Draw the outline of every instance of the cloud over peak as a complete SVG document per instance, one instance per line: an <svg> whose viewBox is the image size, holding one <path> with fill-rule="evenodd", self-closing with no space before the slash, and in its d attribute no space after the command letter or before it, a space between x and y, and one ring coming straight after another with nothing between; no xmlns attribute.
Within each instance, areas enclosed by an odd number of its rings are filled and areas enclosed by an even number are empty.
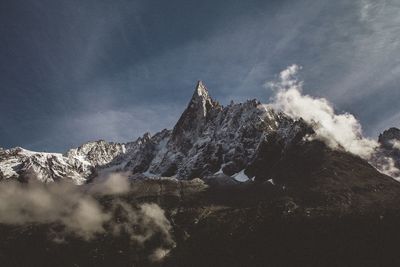
<svg viewBox="0 0 400 267"><path fill-rule="evenodd" d="M379 171L396 179L400 179L400 171L396 166L394 159L383 154L380 144L376 141L364 136L362 130L362 126L355 116L349 113L345 113L337 114L332 104L326 98L319 98L303 94L303 82L298 79L298 72L303 68L294 64L281 71L277 81L267 82L265 86L272 89L275 93L269 106L286 114L296 120L301 118L314 128L315 134L308 137L309 140L316 139L320 140L333 149L339 149L356 155L366 160ZM400 143L394 141L392 144L393 148L400 148Z"/></svg>
<svg viewBox="0 0 400 267"><path fill-rule="evenodd" d="M379 145L376 141L363 137L361 123L350 113L336 114L333 105L323 98L317 98L307 95L302 94L303 83L296 78L297 74L301 67L297 65L291 65L280 73L279 80L275 82L267 83L268 86L274 89L276 93L273 98L272 107L287 114L294 119L302 118L313 127L316 133L313 138L316 138L325 141L328 146L335 149L340 148L366 159L370 158L372 154Z"/></svg>

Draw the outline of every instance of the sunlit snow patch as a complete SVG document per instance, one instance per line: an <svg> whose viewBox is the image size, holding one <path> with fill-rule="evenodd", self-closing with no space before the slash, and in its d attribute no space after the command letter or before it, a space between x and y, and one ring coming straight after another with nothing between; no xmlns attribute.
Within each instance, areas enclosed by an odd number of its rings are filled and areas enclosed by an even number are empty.
<svg viewBox="0 0 400 267"><path fill-rule="evenodd" d="M249 180L249 178L244 172L244 170L241 171L233 175L232 174L232 178L233 178L237 181L241 182L245 182Z"/></svg>

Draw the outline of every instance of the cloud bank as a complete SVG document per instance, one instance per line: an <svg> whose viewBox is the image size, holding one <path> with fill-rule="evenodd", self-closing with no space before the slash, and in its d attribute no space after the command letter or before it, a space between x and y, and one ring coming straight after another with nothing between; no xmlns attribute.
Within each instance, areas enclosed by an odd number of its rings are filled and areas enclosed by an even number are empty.
<svg viewBox="0 0 400 267"><path fill-rule="evenodd" d="M275 92L270 105L275 109L284 113L296 120L301 118L313 127L315 134L309 137L311 139L318 139L324 141L327 145L333 149L341 149L347 152L357 155L373 164L377 169L386 174L396 177L399 171L395 166L393 159L386 157L380 158L379 163L374 162L380 145L377 141L367 138L363 136L361 124L353 115L348 113L336 114L333 105L323 98L317 98L307 95L302 95L303 86L303 82L298 80L297 76L301 67L297 65L291 65L280 73L278 81L266 83L266 86L272 88Z"/></svg>
<svg viewBox="0 0 400 267"><path fill-rule="evenodd" d="M171 234L171 224L165 216L164 211L155 203L131 204L120 198L114 197L106 203L100 200L101 196L116 196L127 192L131 189L125 174L114 174L102 177L101 181L88 188L84 186L77 186L67 182L44 184L31 179L26 185L15 181L0 183L0 224L21 226L35 224L47 224L53 241L58 242L65 242L71 236L89 241L100 235L108 235L113 236L128 235L134 244L142 245L156 237L161 237L159 244L149 256L149 260L160 260L162 255L166 255L175 244Z"/></svg>
<svg viewBox="0 0 400 267"><path fill-rule="evenodd" d="M312 125L316 133L315 137L326 142L330 147L335 149L340 147L349 152L359 156L365 159L369 159L374 151L379 145L376 141L363 137L361 125L353 115L348 113L336 114L332 105L326 99L313 97L308 95L301 95L303 83L297 80L296 76L300 68L298 65L292 65L280 73L278 82L267 84L276 90L276 95L274 96L272 105L275 109L283 112L295 119L303 118L308 123Z"/></svg>

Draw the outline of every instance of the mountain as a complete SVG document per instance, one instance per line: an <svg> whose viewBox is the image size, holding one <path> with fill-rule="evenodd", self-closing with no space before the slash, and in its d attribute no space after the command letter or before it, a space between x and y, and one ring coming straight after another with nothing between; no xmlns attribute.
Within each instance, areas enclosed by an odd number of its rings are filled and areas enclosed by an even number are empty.
<svg viewBox="0 0 400 267"><path fill-rule="evenodd" d="M64 179L70 179L77 185L83 184L94 174L96 168L108 163L113 160L116 156L125 152L125 144L111 143L100 140L101 141L89 142L75 149L71 149L66 154L54 153L34 152L18 147L6 150L0 150L0 179L17 179L23 181L32 178L36 179L42 182L52 182Z"/></svg>
<svg viewBox="0 0 400 267"><path fill-rule="evenodd" d="M133 174L143 173L149 176L173 176L181 179L202 178L216 174L237 175L238 179L245 180L249 178L242 173L254 156L261 141L274 131L284 135L292 121L282 114L278 114L254 99L243 103L233 104L223 107L217 102L212 100L204 84L200 81L197 85L194 93L186 109L172 130L164 130L152 136L148 133L134 141L126 144L110 143L103 141L89 142L75 149L70 150L64 154L32 152L21 148L2 150L0 157L0 177L4 179L15 178L20 179L34 176L41 181L48 182L66 178L71 179L77 184L82 184L99 171L103 170L128 171Z"/></svg>
<svg viewBox="0 0 400 267"><path fill-rule="evenodd" d="M199 82L191 99L186 109L181 116L172 131L164 130L152 137L147 134L136 141L122 158L117 159L109 164L114 168L117 163L120 170L127 171L134 173L142 172L149 176L173 176L179 179L189 179L197 177L204 178L216 175L223 175L232 176L241 181L245 181L251 178L245 174L245 170L254 159L261 143L273 134L279 135L283 140L290 141L301 127L308 127L303 123L294 121L281 113L277 113L271 108L262 104L256 100L249 100L244 103L232 104L224 107L212 99L203 83Z"/></svg>
<svg viewBox="0 0 400 267"><path fill-rule="evenodd" d="M63 221L51 219L12 224L7 220L20 202L18 198L9 205L0 205L4 223L0 223L1 247L0 259L4 266L45 266L56 265L67 266L276 266L398 266L400 262L396 249L400 239L400 182L378 171L374 166L387 166L388 170L399 166L399 153L400 129L392 128L382 133L379 138L380 145L371 161L374 165L340 147L334 149L314 137L314 128L302 119L295 120L255 100L223 106L211 98L204 84L199 81L192 97L175 126L170 130L165 129L153 135L146 133L134 141L122 144L103 141L88 142L63 154L33 152L20 148L0 149L0 179L16 179L22 182L33 179L48 183L63 180L71 181L78 185L79 199L89 196L89 204L95 203L109 220L92 239L87 240L66 231ZM115 172L130 175L130 183L123 184L125 193L101 194L100 186L111 186L102 174ZM129 215L129 211L140 211L143 204L159 205L162 209L148 210L151 220ZM73 214L92 219L97 214L88 206L84 205ZM164 216L168 223L167 232L171 234L165 241L165 231L159 232L150 238L149 230L164 224ZM139 245L129 236L142 233L150 239ZM153 262L154 252L166 253L170 251L163 261ZM3 185L3 203L15 192L8 193L7 185ZM52 202L41 198L37 202L40 208ZM90 228L85 219L73 227ZM23 196L36 187L22 186ZM30 214L24 201L21 214ZM70 223L70 218L61 212L62 218ZM64 190L56 190L55 200ZM115 234L115 229L122 228L122 234ZM26 252L26 257L20 257L21 249ZM64 189L64 184L51 183ZM40 218L48 212L39 212Z"/></svg>
<svg viewBox="0 0 400 267"><path fill-rule="evenodd" d="M106 142L102 140L84 144L63 154L34 152L19 148L0 150L0 178L25 180L33 177L44 182L51 182L63 179L70 179L77 184L83 184L104 171L108 172L119 171L129 173L131 177L174 177L178 179L190 179L198 177L207 180L214 178L231 183L235 181L245 182L249 180L268 181L287 187L298 180L300 185L306 184L304 179L311 181L313 176L320 172L325 174L318 178L320 182L329 169L328 177L346 184L358 179L363 179L364 175L378 177L383 176L365 161L340 150L333 151L320 142L308 141L306 137L314 132L312 127L301 119L295 120L284 114L276 111L256 100L249 100L243 103L231 103L224 107L210 97L209 93L203 82L199 81L189 102L187 107L172 130L165 129L153 135L147 133L133 142L123 144ZM400 163L400 130L393 128L381 134L378 141L382 144L378 159L391 159L397 167ZM348 173L348 166L356 166L358 169L352 173ZM294 178L300 175L306 178ZM383 180L391 179L384 176Z"/></svg>

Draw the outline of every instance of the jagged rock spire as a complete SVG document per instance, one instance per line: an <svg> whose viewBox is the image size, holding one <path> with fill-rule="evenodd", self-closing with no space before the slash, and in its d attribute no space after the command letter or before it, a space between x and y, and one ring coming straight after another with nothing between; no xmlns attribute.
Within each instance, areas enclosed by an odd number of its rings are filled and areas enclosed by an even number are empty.
<svg viewBox="0 0 400 267"><path fill-rule="evenodd" d="M213 100L210 96L208 91L206 87L202 81L198 81L195 90L186 110L185 110L180 119L180 120L186 116L190 113L195 113L191 115L198 115L198 117L205 117L210 110L214 107L218 105L218 103Z"/></svg>
<svg viewBox="0 0 400 267"><path fill-rule="evenodd" d="M210 96L208 91L206 87L200 79L197 84L191 100L189 104L187 109L191 109L196 111L200 115L204 117L208 114L206 113L217 104Z"/></svg>
<svg viewBox="0 0 400 267"><path fill-rule="evenodd" d="M196 89L194 93L195 94L198 96L203 96L209 98L209 94L207 89L205 85L204 86L203 81L199 80L196 86Z"/></svg>
<svg viewBox="0 0 400 267"><path fill-rule="evenodd" d="M202 126L205 122L209 113L214 109L219 107L219 104L213 100L210 96L206 87L202 81L198 81L192 97L186 109L183 113L175 126L173 130L172 136L172 140L178 141L178 138L182 142L186 143L190 143L191 140L196 137Z"/></svg>

